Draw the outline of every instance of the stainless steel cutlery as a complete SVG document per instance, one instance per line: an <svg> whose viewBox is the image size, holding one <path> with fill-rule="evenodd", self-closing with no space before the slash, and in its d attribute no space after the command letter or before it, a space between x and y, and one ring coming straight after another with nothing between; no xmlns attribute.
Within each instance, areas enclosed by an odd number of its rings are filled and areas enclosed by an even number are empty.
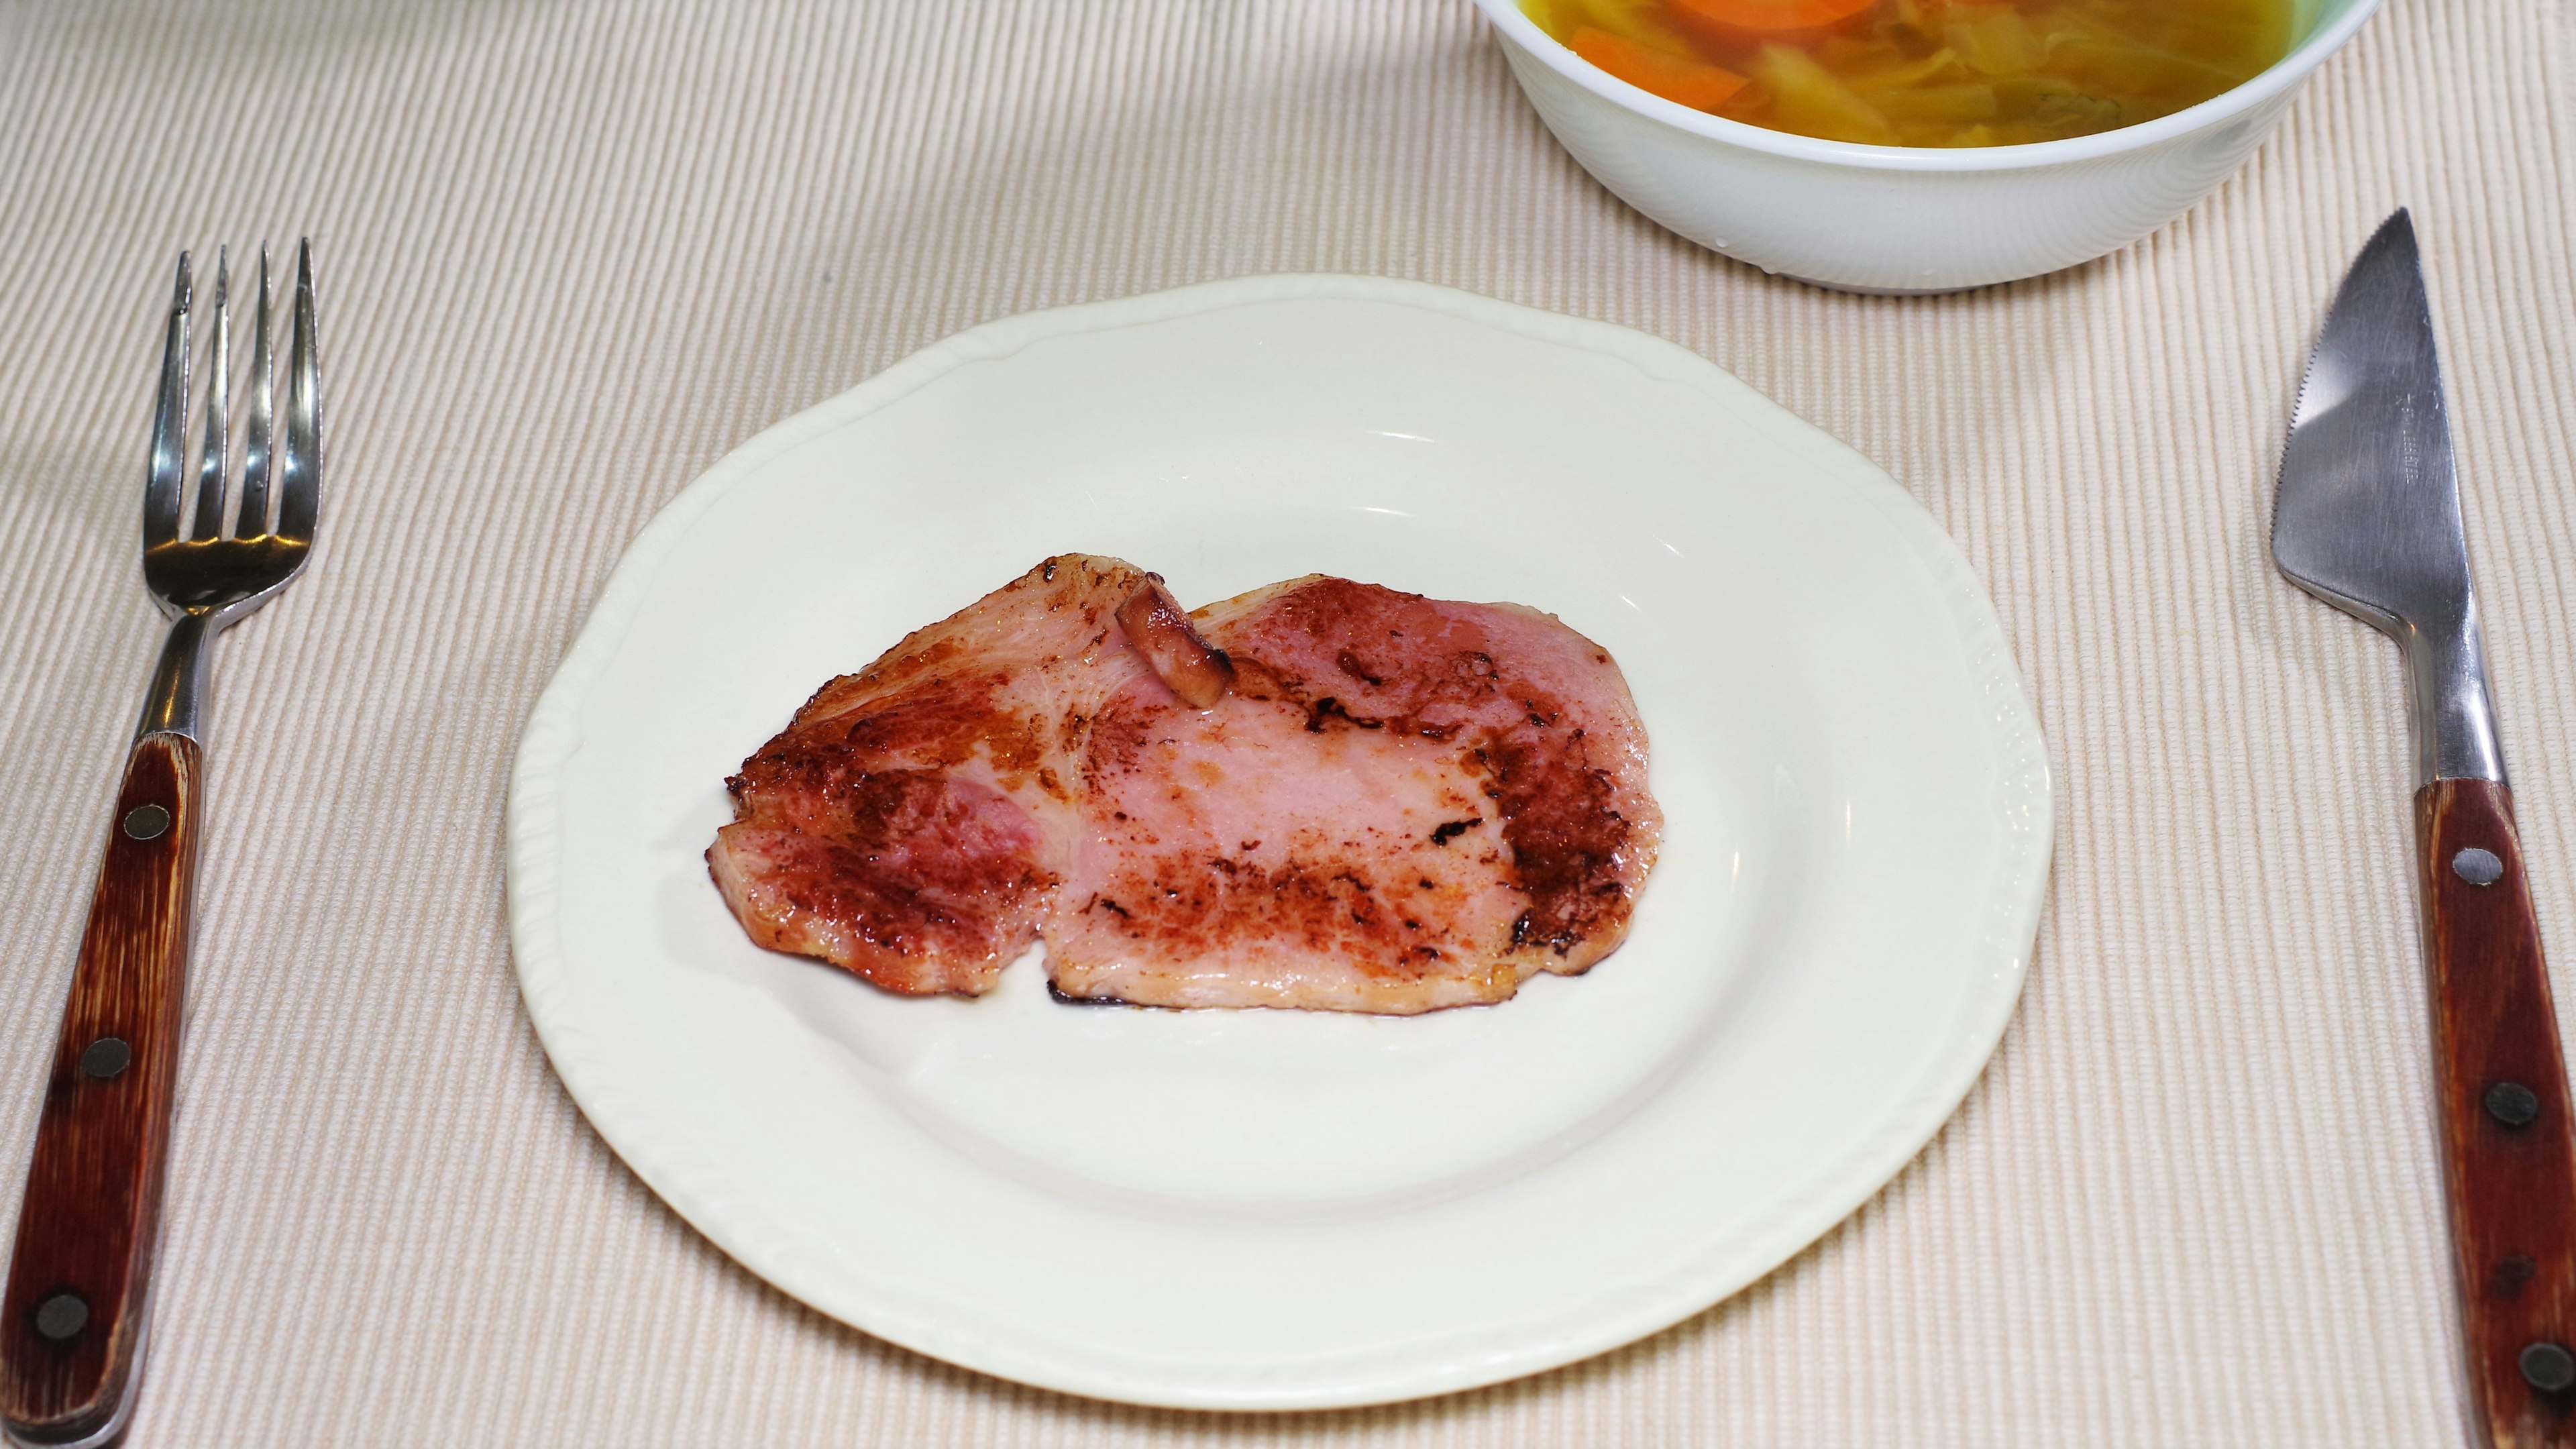
<svg viewBox="0 0 2576 1449"><path fill-rule="evenodd" d="M213 637L267 602L302 570L312 554L322 491L322 405L309 241L297 250L281 427L271 341L271 276L266 248L260 252L251 342L250 395L236 496L231 474L229 266L219 255L211 302L202 448L196 456L193 507L185 508L194 292L188 256L182 254L167 323L143 503L142 572L172 626L152 679L109 824L105 851L51 1065L0 1315L0 1427L23 1445L101 1445L119 1436L132 1406L144 1349L180 1042L202 798L204 705Z"/></svg>

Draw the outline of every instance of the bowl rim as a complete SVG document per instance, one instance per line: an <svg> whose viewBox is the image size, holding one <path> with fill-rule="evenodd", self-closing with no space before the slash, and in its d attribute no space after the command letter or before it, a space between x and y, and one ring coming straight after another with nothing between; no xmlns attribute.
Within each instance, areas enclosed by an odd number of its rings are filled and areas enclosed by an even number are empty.
<svg viewBox="0 0 2576 1449"><path fill-rule="evenodd" d="M1881 171L1984 172L2044 168L2136 151L2220 125L2288 91L2343 46L2378 9L2382 0L2352 0L2347 9L2317 25L2279 61L2235 87L2194 106L2135 125L2063 140L2000 146L1947 148L1889 146L1828 140L1751 125L1685 107L1614 78L1587 63L1536 25L1515 0L1474 0L1495 28L1524 52L1595 95L1643 117L1715 141L1784 158Z"/></svg>

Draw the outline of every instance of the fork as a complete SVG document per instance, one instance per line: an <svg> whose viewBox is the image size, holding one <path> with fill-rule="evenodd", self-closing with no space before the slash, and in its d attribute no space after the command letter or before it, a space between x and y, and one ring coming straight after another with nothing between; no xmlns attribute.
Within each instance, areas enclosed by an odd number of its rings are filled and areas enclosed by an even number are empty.
<svg viewBox="0 0 2576 1449"><path fill-rule="evenodd" d="M226 533L231 355L227 315L228 259L220 250L213 299L202 449L191 526L181 532L192 333L190 258L182 252L167 327L143 511L143 578L171 622L125 769L43 1099L13 1254L0 1304L0 1425L15 1442L59 1448L108 1444L124 1431L140 1378L181 1033L201 801L203 710L212 637L267 602L301 570L311 554L321 491L321 405L309 239L298 245L283 444L274 435L269 258L262 245L237 517Z"/></svg>

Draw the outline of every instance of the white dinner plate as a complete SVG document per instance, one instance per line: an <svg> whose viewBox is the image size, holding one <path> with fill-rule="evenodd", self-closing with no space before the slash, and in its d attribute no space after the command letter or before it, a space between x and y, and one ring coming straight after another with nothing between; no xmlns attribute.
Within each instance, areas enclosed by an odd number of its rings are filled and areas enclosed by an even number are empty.
<svg viewBox="0 0 2576 1449"><path fill-rule="evenodd" d="M1112 1400L1231 1409L1345 1406L1458 1390L1561 1365L1666 1327L1754 1281L1855 1209L1928 1141L1980 1071L2016 1003L2044 885L2052 822L2043 746L1988 599L1935 522L1879 470L1692 353L1637 333L1414 283L1303 275L1242 280L1007 319L954 337L747 443L672 502L630 548L527 726L510 797L510 903L522 991L553 1064L602 1137L682 1216L754 1272L825 1313L917 1351L1010 1379ZM1625 946L1582 978L1537 978L1510 1002L1416 1017L1071 1007L1052 1002L1033 958L980 1001L895 998L827 966L750 946L711 886L701 855L730 813L722 782L817 686L1060 551L1110 553L1163 573L1192 606L1309 571L1551 611L1616 654L1646 722L1668 835Z"/></svg>

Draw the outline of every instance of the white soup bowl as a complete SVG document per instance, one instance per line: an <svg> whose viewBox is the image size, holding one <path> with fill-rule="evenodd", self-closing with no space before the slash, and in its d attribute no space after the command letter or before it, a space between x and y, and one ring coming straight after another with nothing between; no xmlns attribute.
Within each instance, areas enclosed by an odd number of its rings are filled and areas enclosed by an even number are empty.
<svg viewBox="0 0 2576 1449"><path fill-rule="evenodd" d="M1553 134L1604 186L1663 226L1718 252L1775 273L1843 290L1894 293L1944 292L2020 279L2071 267L2123 246L2180 215L2236 170L2273 127L2298 85L2361 27L2380 0L2300 0L2292 31L2299 38L2282 60L2239 86L2198 105L2137 125L2056 142L1980 148L1890 147L1823 140L1734 122L1657 97L1597 70L1543 32L1512 0L1476 0L1496 29L1515 77Z"/></svg>

